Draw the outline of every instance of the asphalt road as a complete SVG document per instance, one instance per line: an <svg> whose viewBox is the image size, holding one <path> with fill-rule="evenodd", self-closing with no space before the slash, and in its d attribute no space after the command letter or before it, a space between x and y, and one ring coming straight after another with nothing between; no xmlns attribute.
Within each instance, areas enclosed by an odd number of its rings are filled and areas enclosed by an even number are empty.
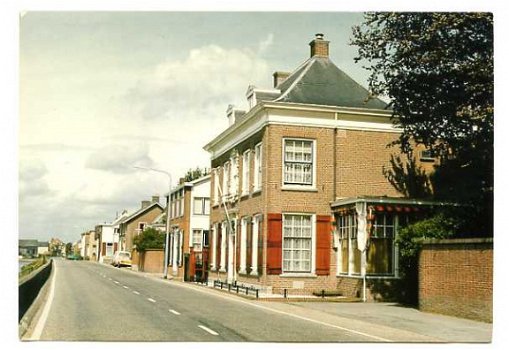
<svg viewBox="0 0 509 350"><path fill-rule="evenodd" d="M41 318L42 331L39 340L117 341L231 341L284 342L366 342L381 341L376 336L311 320L301 315L294 315L283 309L272 309L260 303L219 295L213 292L200 291L180 284L155 280L142 275L84 261L55 260L54 291L47 316Z"/></svg>

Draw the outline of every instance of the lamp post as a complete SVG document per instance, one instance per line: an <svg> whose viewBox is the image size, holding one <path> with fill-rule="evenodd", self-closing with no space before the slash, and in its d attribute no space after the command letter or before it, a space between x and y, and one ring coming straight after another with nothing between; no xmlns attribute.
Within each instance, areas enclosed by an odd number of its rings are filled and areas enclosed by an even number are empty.
<svg viewBox="0 0 509 350"><path fill-rule="evenodd" d="M164 263L164 267L163 278L167 280L168 268L169 244L169 239L170 217L170 202L171 188L172 178L170 173L166 171L158 169L148 167L134 166L134 168L139 169L152 171L162 173L166 175L169 179L168 188L168 199L167 208L166 229L165 242Z"/></svg>

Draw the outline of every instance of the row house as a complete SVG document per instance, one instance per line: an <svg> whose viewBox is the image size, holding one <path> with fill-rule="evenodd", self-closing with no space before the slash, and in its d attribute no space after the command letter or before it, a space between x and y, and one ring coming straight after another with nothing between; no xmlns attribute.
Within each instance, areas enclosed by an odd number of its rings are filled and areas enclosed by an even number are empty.
<svg viewBox="0 0 509 350"><path fill-rule="evenodd" d="M370 96L368 92L334 64L329 57L329 43L318 33L310 45L310 57L293 72L275 72L273 88L261 89L250 85L246 94L249 109L245 112L230 105L227 110L228 128L203 147L211 156L211 223L209 278L255 286L267 292L280 293L307 294L322 290L339 290L345 295L358 295L363 276L368 279L368 293L371 298L380 297L375 291L379 285L390 285L398 276L397 248L394 242L398 230L413 214L432 204L402 197L383 176L383 167L390 167L390 155L397 150L386 147L402 133L391 122L391 112L382 100ZM359 234L370 235L369 243L365 246Z"/></svg>
<svg viewBox="0 0 509 350"><path fill-rule="evenodd" d="M169 265L172 276L175 278L187 281L202 280L207 277L207 271L206 267L208 262L210 200L210 175L206 175L188 182L181 180L178 186L171 190L169 203L170 207L169 252Z"/></svg>
<svg viewBox="0 0 509 350"><path fill-rule="evenodd" d="M109 223L105 223L99 224L95 226L95 236L98 243L98 261L102 263L105 258L111 262L112 257L117 250L119 250L120 232L120 224L128 215L125 209L121 214L117 216L113 222Z"/></svg>
<svg viewBox="0 0 509 350"><path fill-rule="evenodd" d="M134 247L133 241L135 236L137 236L142 233L144 229L163 213L164 209L162 205L159 202L159 196L152 196L152 200L143 200L139 209L131 214L124 217L118 222L119 228L119 236L120 246L119 250L132 252Z"/></svg>
<svg viewBox="0 0 509 350"><path fill-rule="evenodd" d="M98 256L98 246L94 230L90 230L82 233L81 235L80 254L84 259L96 261Z"/></svg>

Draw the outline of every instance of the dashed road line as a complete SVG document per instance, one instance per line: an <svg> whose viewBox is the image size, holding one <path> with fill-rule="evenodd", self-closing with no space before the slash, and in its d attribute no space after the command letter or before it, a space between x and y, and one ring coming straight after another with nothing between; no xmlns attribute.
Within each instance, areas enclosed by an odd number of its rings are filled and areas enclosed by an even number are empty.
<svg viewBox="0 0 509 350"><path fill-rule="evenodd" d="M128 289L129 289L129 287L124 285L123 288Z"/></svg>
<svg viewBox="0 0 509 350"><path fill-rule="evenodd" d="M118 281L114 281L115 284L119 284L119 282Z"/></svg>
<svg viewBox="0 0 509 350"><path fill-rule="evenodd" d="M216 336L219 335L218 333L207 327L202 325L198 325L198 327L202 329L211 334Z"/></svg>
<svg viewBox="0 0 509 350"><path fill-rule="evenodd" d="M157 303L155 302L157 301L151 298L147 298L147 300L153 303Z"/></svg>
<svg viewBox="0 0 509 350"><path fill-rule="evenodd" d="M176 315L180 315L180 313L175 310L171 309L168 311Z"/></svg>
<svg viewBox="0 0 509 350"><path fill-rule="evenodd" d="M133 294L139 295L141 294L137 291L133 291Z"/></svg>

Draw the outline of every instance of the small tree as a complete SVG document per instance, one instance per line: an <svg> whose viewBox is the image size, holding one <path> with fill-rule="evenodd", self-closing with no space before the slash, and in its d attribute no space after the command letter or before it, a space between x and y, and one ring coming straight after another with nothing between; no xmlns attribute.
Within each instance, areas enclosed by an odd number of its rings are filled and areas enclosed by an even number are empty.
<svg viewBox="0 0 509 350"><path fill-rule="evenodd" d="M208 172L209 172L207 168L203 168L197 167L193 170L194 169L189 169L185 175L184 178L186 182L189 182L199 178L208 174Z"/></svg>
<svg viewBox="0 0 509 350"><path fill-rule="evenodd" d="M153 228L147 228L139 235L134 238L133 242L136 248L135 248L138 252L142 252L148 249L162 249L164 246L165 234Z"/></svg>

